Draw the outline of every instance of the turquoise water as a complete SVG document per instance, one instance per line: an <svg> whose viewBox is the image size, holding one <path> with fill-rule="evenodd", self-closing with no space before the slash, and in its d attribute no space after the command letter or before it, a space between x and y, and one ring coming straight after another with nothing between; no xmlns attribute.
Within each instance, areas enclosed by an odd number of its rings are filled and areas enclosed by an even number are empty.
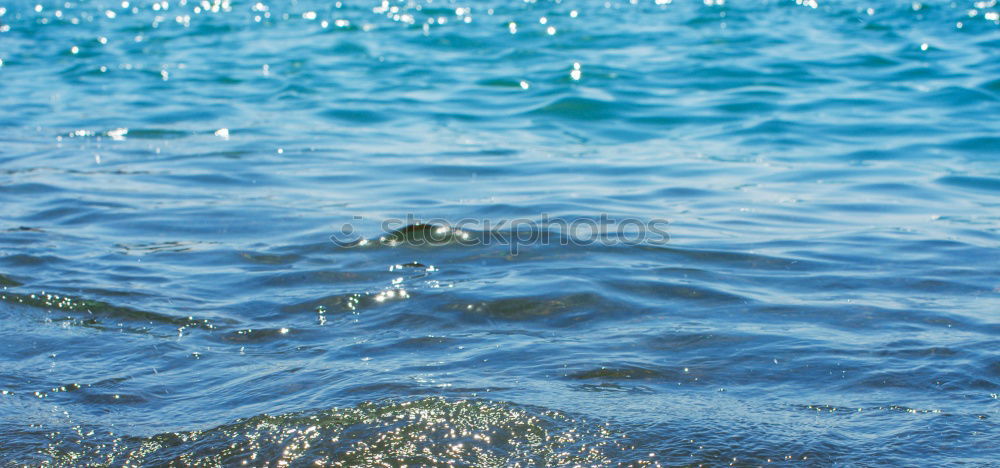
<svg viewBox="0 0 1000 468"><path fill-rule="evenodd" d="M673 0L229 2L0 1L0 461L6 465L471 465L825 465L991 466L1000 458L1000 7L996 1ZM604 219L614 223L604 237L583 232ZM461 227L434 242L422 242L438 228Z"/></svg>

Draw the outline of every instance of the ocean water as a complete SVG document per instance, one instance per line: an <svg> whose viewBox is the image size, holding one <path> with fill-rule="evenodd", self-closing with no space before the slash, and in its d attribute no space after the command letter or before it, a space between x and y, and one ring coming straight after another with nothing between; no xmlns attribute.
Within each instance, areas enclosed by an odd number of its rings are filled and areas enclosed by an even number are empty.
<svg viewBox="0 0 1000 468"><path fill-rule="evenodd" d="M752 0L586 0L96 1L0 1L0 465L373 465L996 466L1000 461L1000 8L996 1ZM423 242L438 229L456 229L434 242Z"/></svg>

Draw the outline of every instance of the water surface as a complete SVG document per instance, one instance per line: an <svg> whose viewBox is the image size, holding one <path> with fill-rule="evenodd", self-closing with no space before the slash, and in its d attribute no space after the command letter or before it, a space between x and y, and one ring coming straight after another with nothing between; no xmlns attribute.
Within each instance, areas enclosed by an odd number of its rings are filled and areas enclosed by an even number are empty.
<svg viewBox="0 0 1000 468"><path fill-rule="evenodd" d="M107 1L75 2L0 0L0 402L0 461L13 465L423 464L526 465L992 465L1000 456L1000 5L987 1L564 0L560 1ZM669 242L530 243L514 254L504 245L378 243L383 220L594 220L601 218L668 221ZM330 240L346 225L369 244L344 246Z"/></svg>

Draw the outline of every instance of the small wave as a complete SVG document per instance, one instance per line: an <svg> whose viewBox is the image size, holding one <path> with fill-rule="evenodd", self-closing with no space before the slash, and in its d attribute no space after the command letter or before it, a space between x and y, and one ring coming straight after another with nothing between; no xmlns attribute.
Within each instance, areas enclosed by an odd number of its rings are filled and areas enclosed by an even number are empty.
<svg viewBox="0 0 1000 468"><path fill-rule="evenodd" d="M315 464L329 466L417 465L422 466L459 465L484 466L507 466L527 463L541 465L604 465L616 460L630 449L626 437L603 424L594 423L555 411L500 402L479 400L452 400L433 397L403 402L366 402L353 407L274 415L263 414L206 430L165 433L143 438L110 436L106 433L82 432L77 437L62 437L37 453L6 454L18 463L41 462L79 464L109 464L187 466Z"/></svg>
<svg viewBox="0 0 1000 468"><path fill-rule="evenodd" d="M529 115L544 117L552 117L571 120L582 120L589 121L621 118L630 107L624 104L580 97L564 97L528 112Z"/></svg>
<svg viewBox="0 0 1000 468"><path fill-rule="evenodd" d="M0 295L0 300L8 303L33 307L62 312L68 314L63 318L56 318L52 320L68 320L71 324L103 329L125 330L141 333L149 333L149 325L172 326L171 334L176 335L176 328L213 330L218 327L216 321L191 317L179 317L167 314L114 305L106 302L79 298L67 295L44 292L34 294L3 291ZM102 325L106 321L108 325Z"/></svg>

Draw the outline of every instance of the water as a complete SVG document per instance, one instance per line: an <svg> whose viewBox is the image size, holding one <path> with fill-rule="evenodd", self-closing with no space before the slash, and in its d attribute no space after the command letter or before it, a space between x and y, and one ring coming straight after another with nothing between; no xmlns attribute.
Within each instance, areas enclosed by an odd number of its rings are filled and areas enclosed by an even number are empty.
<svg viewBox="0 0 1000 468"><path fill-rule="evenodd" d="M995 1L894 1L488 1L197 2L0 0L0 460L10 465L374 464L541 465L993 465L1000 457L1000 8ZM537 240L516 247L458 241L419 246L412 232L382 243L383 223L534 220L593 221L604 215L616 221L663 222L670 239L565 243L567 233L527 226ZM464 232L477 241L504 230L471 225Z"/></svg>

